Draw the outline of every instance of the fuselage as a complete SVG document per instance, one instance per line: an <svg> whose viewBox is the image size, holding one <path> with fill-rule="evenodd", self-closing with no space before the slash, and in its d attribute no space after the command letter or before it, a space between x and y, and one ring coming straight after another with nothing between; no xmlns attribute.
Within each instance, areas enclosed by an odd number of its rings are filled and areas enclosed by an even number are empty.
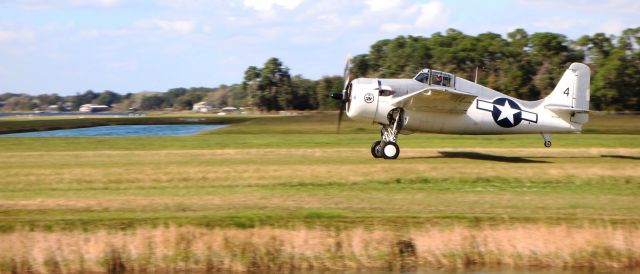
<svg viewBox="0 0 640 274"><path fill-rule="evenodd" d="M543 100L533 101L520 100L459 77L452 76L449 82L445 85L428 82L424 83L414 79L389 79L359 78L352 81L350 88L350 98L347 108L347 114L351 119L380 124L388 124L387 113L396 107L391 103L396 99L413 93L420 92L430 87L464 92L477 96L464 110L459 112L441 111L439 106L446 110L446 106L433 105L428 111L404 108L405 120L402 133L421 132L456 134L506 134L529 133L564 133L581 131L581 124L571 122L570 113L558 113L546 108Z"/></svg>

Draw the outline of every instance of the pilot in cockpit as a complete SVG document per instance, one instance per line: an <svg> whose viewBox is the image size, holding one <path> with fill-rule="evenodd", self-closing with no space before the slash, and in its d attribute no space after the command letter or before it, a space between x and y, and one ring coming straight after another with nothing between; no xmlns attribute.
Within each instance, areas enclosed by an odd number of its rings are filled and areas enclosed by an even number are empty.
<svg viewBox="0 0 640 274"><path fill-rule="evenodd" d="M441 73L437 73L432 82L433 85L442 85L443 81L443 75Z"/></svg>

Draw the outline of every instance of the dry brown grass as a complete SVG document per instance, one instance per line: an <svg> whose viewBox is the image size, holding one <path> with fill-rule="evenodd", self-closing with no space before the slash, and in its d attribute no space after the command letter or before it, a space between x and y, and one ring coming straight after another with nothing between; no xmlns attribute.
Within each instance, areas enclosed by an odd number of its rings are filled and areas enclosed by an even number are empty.
<svg viewBox="0 0 640 274"><path fill-rule="evenodd" d="M104 231L84 232L30 232L22 231L0 234L0 273L50 272L57 273L98 272L121 272L208 271L237 271L280 272L302 270L346 270L365 269L408 270L419 268L453 268L462 269L481 266L589 268L603 269L624 268L638 269L640 265L640 229L599 228L535 225L515 225L499 227L473 228L464 227L415 229L401 232L382 229L355 229L344 231L334 231L306 228L290 229L259 228L246 230L236 229L208 229L189 227L148 228L125 232Z"/></svg>

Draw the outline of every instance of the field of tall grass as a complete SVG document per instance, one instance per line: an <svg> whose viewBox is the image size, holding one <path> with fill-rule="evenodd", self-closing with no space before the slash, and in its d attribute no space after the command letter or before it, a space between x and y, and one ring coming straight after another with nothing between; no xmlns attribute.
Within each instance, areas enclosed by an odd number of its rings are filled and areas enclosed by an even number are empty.
<svg viewBox="0 0 640 274"><path fill-rule="evenodd" d="M609 228L581 228L562 226L517 225L508 227L491 227L471 228L461 227L413 229L399 232L382 229L368 229L332 230L308 228L292 229L259 228L249 229L207 229L191 227L171 227L148 228L125 232L104 231L84 232L30 232L24 231L0 234L0 271L8 273L75 273L98 272L118 273L127 272L218 272L222 271L245 272L293 272L307 270L322 271L371 270L408 272L423 269L467 269L473 267L527 267L564 269L577 268L596 270L634 269L640 267L640 231Z"/></svg>
<svg viewBox="0 0 640 274"><path fill-rule="evenodd" d="M276 272L377 269L383 271L409 271L423 269L469 269L475 267L541 267L566 269L639 270L640 262L640 117L595 117L586 134L554 135L554 148L545 149L538 135L494 136L466 136L423 134L400 136L401 157L393 162L370 158L369 145L379 136L374 126L345 122L343 134L335 135L335 116L328 114L289 117L250 117L222 129L193 136L163 137L0 138L0 273L155 272L208 272L231 271ZM0 120L0 128L11 122L13 129L41 128L47 121ZM81 121L67 119L71 128Z"/></svg>

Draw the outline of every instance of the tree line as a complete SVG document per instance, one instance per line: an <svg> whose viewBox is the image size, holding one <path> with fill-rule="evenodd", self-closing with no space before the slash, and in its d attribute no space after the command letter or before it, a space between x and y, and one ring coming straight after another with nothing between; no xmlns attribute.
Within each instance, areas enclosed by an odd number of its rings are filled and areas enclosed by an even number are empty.
<svg viewBox="0 0 640 274"><path fill-rule="evenodd" d="M564 71L573 62L583 62L589 65L592 71L591 92L591 108L597 110L640 110L640 28L625 29L620 35L608 35L601 33L583 36L574 41L561 34L546 32L529 34L524 29L517 29L504 36L494 33L484 33L474 36L465 34L455 29L435 33L429 37L415 36L402 36L378 41L371 46L368 53L354 56L349 74L353 77L410 78L424 68L432 68L449 72L473 81L475 70L479 70L478 83L521 99L534 100L542 98L552 91ZM300 75L292 75L289 69L277 58L270 58L261 67L251 66L246 69L242 83L215 87L174 88L164 92L145 92L121 94L111 91L95 92L91 90L68 96L53 94L32 95L9 93L0 94L0 110L9 111L45 110L53 104L63 110L77 110L79 106L90 103L110 106L118 111L133 108L144 110L189 110L196 103L203 101L214 107L252 107L261 111L298 110L330 110L338 108L338 103L328 96L332 93L341 91L343 84L342 76L326 76L316 80L307 79Z"/></svg>
<svg viewBox="0 0 640 274"><path fill-rule="evenodd" d="M404 36L378 41L371 46L369 53L355 56L352 61L354 66L351 71L354 76L385 77L413 77L421 68L432 68L449 72L473 81L476 68L480 71L478 78L479 83L517 98L532 100L541 99L553 90L563 73L572 62L583 62L589 65L592 71L591 92L591 108L597 110L640 110L640 28L625 29L619 36L609 36L603 33L585 35L574 41L561 34L547 32L528 34L524 29L517 29L509 33L506 38L494 33L483 33L476 36L467 35L455 29L450 29L443 33L437 32L430 37Z"/></svg>

